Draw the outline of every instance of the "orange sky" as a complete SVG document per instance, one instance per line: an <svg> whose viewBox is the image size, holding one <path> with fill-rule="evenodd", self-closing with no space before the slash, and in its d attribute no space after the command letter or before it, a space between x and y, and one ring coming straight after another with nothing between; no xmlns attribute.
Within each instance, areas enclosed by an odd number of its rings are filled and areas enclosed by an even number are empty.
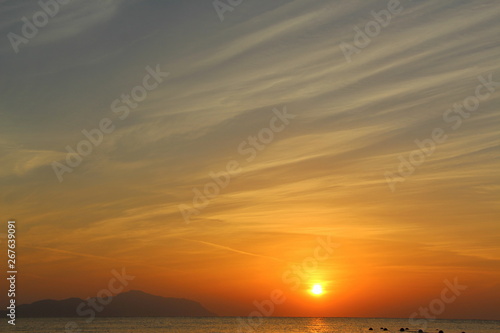
<svg viewBox="0 0 500 333"><path fill-rule="evenodd" d="M401 2L404 9L348 63L339 44L353 42L355 30L373 19L371 11L385 10L387 2L367 1L272 1L244 2L220 20L210 1L114 1L104 4L72 3L15 54L6 38L0 48L3 63L0 89L1 204L4 220L17 219L19 304L47 298L91 297L107 286L114 268L135 276L126 289L138 289L155 295L190 298L221 315L247 315L274 290L282 290L286 301L276 306L273 316L407 317L441 297L448 280L468 287L437 317L499 319L500 294L499 129L500 86L481 86L480 93L490 92L466 118L451 108L475 95L482 78L500 81L499 54L500 4L494 1ZM67 146L75 150L85 137L82 131L96 129L105 117L115 126L80 164L57 179L53 162L67 164ZM385 174L398 172L401 158L408 160L420 141L430 138L436 127L448 135L413 173L390 187ZM193 197L225 169L232 160L241 168L205 207L193 205ZM14 19L38 10L36 4L1 9L4 34L21 29ZM158 82L135 107L126 106L120 96ZM318 297L307 292L315 282L321 284L326 292ZM178 207L196 209L187 224ZM329 239L335 246L330 253L315 249ZM150 70L159 69L170 74L155 82ZM118 98L121 112L111 107ZM303 269L303 265L317 265L316 269Z"/></svg>

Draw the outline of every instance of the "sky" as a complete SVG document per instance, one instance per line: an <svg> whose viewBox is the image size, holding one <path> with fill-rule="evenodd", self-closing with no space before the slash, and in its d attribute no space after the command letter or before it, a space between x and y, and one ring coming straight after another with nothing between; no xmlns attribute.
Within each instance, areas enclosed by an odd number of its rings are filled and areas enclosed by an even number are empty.
<svg viewBox="0 0 500 333"><path fill-rule="evenodd" d="M428 307L435 318L500 319L500 218L499 136L500 126L500 2L491 0L399 1L253 0L213 2L209 0L143 0L65 1L44 11L38 1L0 1L0 201L3 224L0 236L5 236L7 219L17 220L18 304L49 298L93 297L108 286L114 269L134 277L123 290L135 289L162 296L194 299L219 315L246 316L275 292L282 293L282 303L275 304L272 316L409 317ZM322 285L323 295L311 295L312 284Z"/></svg>

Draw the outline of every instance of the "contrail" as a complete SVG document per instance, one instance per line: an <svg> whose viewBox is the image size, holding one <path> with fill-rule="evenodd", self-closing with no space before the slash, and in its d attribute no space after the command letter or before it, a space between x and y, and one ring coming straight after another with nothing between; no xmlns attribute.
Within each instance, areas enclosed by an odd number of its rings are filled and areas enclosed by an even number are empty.
<svg viewBox="0 0 500 333"><path fill-rule="evenodd" d="M221 249L227 250L232 252L251 256L264 258L286 263L286 261L275 257L267 256L253 253L239 250L229 247L221 245L203 241L184 238L178 237L178 239L179 239L187 241L199 243L214 247Z"/></svg>

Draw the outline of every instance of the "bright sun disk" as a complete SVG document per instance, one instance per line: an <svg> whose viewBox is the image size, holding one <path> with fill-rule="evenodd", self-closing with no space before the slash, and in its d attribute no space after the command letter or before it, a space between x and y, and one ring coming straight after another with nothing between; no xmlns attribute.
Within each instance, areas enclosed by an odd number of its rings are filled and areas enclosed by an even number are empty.
<svg viewBox="0 0 500 333"><path fill-rule="evenodd" d="M323 289L321 285L320 284L316 284L312 286L311 293L317 295L321 295L323 293Z"/></svg>

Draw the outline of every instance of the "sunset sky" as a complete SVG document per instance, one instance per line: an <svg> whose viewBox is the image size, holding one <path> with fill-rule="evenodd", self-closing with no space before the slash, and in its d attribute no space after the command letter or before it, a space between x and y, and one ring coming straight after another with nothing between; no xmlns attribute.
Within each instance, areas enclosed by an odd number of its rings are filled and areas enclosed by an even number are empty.
<svg viewBox="0 0 500 333"><path fill-rule="evenodd" d="M160 296L192 298L219 315L245 316L255 310L254 301L267 300L274 289L282 290L286 300L275 307L274 316L407 317L439 298L449 282L467 286L438 318L500 319L500 6L496 0L401 0L397 11L373 35L368 43L346 58L345 46L356 47L355 36L370 22L376 22L372 12L388 11L388 1L316 0L247 0L218 13L212 0L133 0L75 1L63 5L31 38L22 38L23 17L30 21L41 8L37 1L4 0L0 2L0 201L3 238L8 218L17 220L18 254L18 303L28 303L45 298L93 297L108 284L113 269L135 276L126 289L136 289ZM76 167L68 166L67 149L87 148L83 132L97 129L108 120L108 131ZM213 174L224 173L230 163L239 167L205 207L192 205L197 193L214 188ZM416 141L430 142L436 129L445 138L431 149L420 150ZM142 91L148 94L140 102L127 104L121 97ZM473 112L452 110L465 101L480 101ZM54 167L63 165L72 170L57 177ZM315 284L321 285L324 294L314 295L308 291ZM408 160L423 158L410 175ZM25 40L13 46L10 32ZM6 272L6 260L2 259L0 269ZM4 307L8 301L2 296L0 306Z"/></svg>

